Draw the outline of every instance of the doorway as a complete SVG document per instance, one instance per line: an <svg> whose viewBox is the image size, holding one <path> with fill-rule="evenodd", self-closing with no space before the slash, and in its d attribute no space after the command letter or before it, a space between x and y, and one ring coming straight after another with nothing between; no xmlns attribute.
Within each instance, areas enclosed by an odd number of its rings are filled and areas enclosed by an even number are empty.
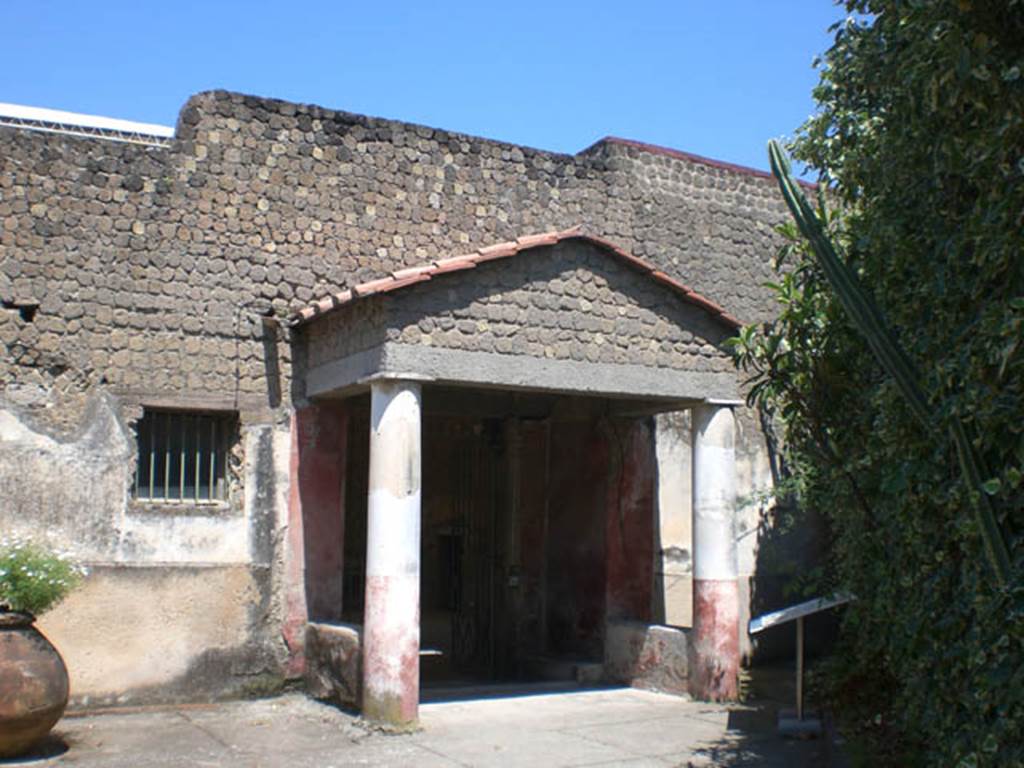
<svg viewBox="0 0 1024 768"><path fill-rule="evenodd" d="M621 464L615 427L609 427L607 400L434 387L424 390L422 425L422 482L420 611L421 685L449 687L503 682L576 681L583 667L601 672L608 608L615 603L622 563L652 574L653 508L634 509L625 517L619 501ZM350 401L345 512L344 573L344 621L362 623L365 562L369 416L367 402L360 398ZM622 523L628 517L628 535L644 544L625 553L621 547Z"/></svg>

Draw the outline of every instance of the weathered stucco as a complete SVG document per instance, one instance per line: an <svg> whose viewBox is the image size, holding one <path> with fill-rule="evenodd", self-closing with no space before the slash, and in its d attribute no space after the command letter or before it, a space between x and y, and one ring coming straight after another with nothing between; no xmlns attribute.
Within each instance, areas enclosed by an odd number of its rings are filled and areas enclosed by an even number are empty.
<svg viewBox="0 0 1024 768"><path fill-rule="evenodd" d="M255 610L267 588L258 581L265 577L244 566L170 567L94 566L83 587L39 621L40 628L62 652L70 671L73 706L93 707L224 696L246 692L247 681L254 692L281 676L268 645L258 643L260 614ZM224 664L234 667L234 675L225 674Z"/></svg>
<svg viewBox="0 0 1024 768"><path fill-rule="evenodd" d="M655 580L654 620L669 625L680 627L692 627L692 577L693 567L690 416L688 410L658 414L655 420L655 445L657 469L657 519L654 560Z"/></svg>
<svg viewBox="0 0 1024 768"><path fill-rule="evenodd" d="M279 489L288 487L286 454L277 444L289 434L270 425L244 424L239 451L243 461L238 482L246 489L232 504L158 506L128 500L136 461L129 417L138 412L109 394L96 394L81 410L82 421L63 432L52 431L22 408L6 402L0 412L0 528L5 535L29 538L66 551L92 570L83 587L43 619L43 625L69 661L73 707L216 696L242 691L255 678L281 677L279 664L284 652L269 622L277 621L272 571L277 553Z"/></svg>

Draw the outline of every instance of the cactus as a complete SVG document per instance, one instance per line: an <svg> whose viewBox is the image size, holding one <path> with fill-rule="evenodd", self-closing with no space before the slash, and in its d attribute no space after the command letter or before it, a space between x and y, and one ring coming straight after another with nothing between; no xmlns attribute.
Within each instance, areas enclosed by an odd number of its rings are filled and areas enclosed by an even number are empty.
<svg viewBox="0 0 1024 768"><path fill-rule="evenodd" d="M1009 581L1011 569L1009 555L989 497L981 485L988 475L983 460L971 441L966 425L954 414L947 425L943 425L929 406L927 397L918 384L921 378L914 364L897 340L878 307L852 270L839 256L815 212L793 177L789 161L776 140L771 140L768 146L772 172L778 182L786 203L802 235L808 240L819 263L847 315L867 343L878 362L895 381L910 411L925 430L937 436L947 430L956 449L963 478L966 483L989 561L1001 586Z"/></svg>

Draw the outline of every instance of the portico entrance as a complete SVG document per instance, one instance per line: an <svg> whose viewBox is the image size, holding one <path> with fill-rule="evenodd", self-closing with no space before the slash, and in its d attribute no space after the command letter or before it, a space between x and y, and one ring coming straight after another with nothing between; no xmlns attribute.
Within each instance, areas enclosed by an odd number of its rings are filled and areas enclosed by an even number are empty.
<svg viewBox="0 0 1024 768"><path fill-rule="evenodd" d="M736 382L722 343L737 325L722 309L608 243L572 231L529 238L403 272L332 297L299 316L303 354L296 362L308 398L317 403L305 417L311 441L299 441L299 496L307 546L306 603L358 625L363 715L399 727L415 723L421 676L425 683L541 677L563 671L604 678L644 674L643 665L673 664L675 677L713 699L734 697L738 659L738 602L732 516L735 503L731 404L736 402ZM694 630L689 634L650 634L655 564L656 467L653 413L692 409L693 465ZM301 467L327 467L324 450L335 458L334 481L311 481ZM316 540L318 531L334 533L334 548Z"/></svg>

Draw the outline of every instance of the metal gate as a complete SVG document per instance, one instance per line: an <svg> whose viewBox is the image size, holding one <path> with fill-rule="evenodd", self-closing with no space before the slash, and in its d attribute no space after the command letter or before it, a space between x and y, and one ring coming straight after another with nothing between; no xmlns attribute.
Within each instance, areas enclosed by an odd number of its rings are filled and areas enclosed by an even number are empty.
<svg viewBox="0 0 1024 768"><path fill-rule="evenodd" d="M454 495L457 542L454 542L451 604L452 608L452 664L461 672L488 678L495 677L496 648L495 617L496 580L499 566L497 559L498 512L502 498L502 432L500 420L480 422L453 432L452 437L457 441L452 452L456 459L449 464Z"/></svg>

